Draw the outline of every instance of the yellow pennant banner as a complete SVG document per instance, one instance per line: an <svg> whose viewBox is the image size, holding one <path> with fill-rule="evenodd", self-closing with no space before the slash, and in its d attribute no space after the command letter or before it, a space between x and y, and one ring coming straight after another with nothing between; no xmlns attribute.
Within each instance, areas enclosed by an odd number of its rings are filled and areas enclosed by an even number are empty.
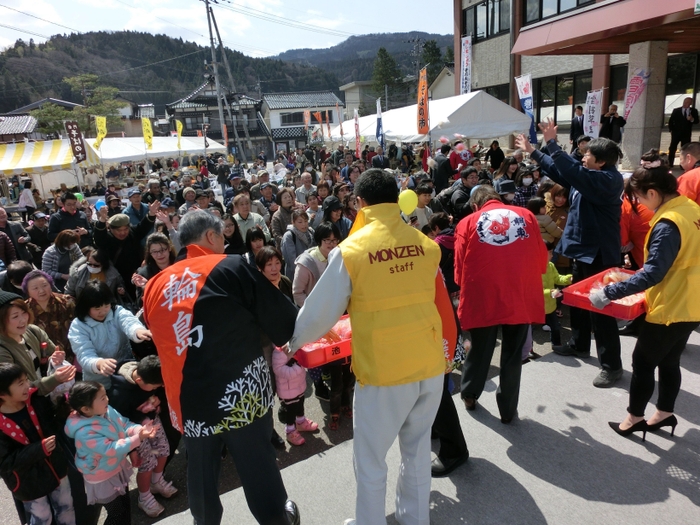
<svg viewBox="0 0 700 525"><path fill-rule="evenodd" d="M151 150L153 145L153 132L151 123L149 118L141 118L144 141L148 150Z"/></svg>
<svg viewBox="0 0 700 525"><path fill-rule="evenodd" d="M105 116L95 116L95 122L97 131L96 140L94 144L95 148L99 149L102 141L107 135L107 124Z"/></svg>
<svg viewBox="0 0 700 525"><path fill-rule="evenodd" d="M183 123L179 120L175 120L177 133L177 139L178 137L177 144L178 150L182 149L181 148L181 144L180 140L182 135L183 127Z"/></svg>

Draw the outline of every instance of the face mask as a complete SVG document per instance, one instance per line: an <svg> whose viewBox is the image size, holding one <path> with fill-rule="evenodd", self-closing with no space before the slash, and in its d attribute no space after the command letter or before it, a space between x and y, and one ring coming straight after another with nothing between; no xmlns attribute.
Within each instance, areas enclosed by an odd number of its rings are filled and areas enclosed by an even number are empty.
<svg viewBox="0 0 700 525"><path fill-rule="evenodd" d="M307 167L306 170L307 172L311 172L312 171L312 167Z"/></svg>
<svg viewBox="0 0 700 525"><path fill-rule="evenodd" d="M509 202L512 202L514 199L515 194L514 193L510 193L505 196L505 200Z"/></svg>
<svg viewBox="0 0 700 525"><path fill-rule="evenodd" d="M93 274L97 274L101 272L101 267L97 268L87 265L89 266L87 266L89 273Z"/></svg>
<svg viewBox="0 0 700 525"><path fill-rule="evenodd" d="M524 186L528 186L532 184L533 180L533 179L529 177L521 179Z"/></svg>

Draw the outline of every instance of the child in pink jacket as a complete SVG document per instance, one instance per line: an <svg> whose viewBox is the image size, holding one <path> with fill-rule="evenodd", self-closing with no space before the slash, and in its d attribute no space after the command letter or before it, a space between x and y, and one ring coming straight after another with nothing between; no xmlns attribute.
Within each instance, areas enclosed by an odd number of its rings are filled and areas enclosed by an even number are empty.
<svg viewBox="0 0 700 525"><path fill-rule="evenodd" d="M277 347L272 353L272 364L276 382L277 394L280 399L279 420L286 425L286 431L287 441L293 445L301 445L305 443L305 439L301 436L300 432L315 432L318 428L318 424L306 418L304 414L304 395L306 388L306 371L297 362L294 358L289 359L286 353Z"/></svg>

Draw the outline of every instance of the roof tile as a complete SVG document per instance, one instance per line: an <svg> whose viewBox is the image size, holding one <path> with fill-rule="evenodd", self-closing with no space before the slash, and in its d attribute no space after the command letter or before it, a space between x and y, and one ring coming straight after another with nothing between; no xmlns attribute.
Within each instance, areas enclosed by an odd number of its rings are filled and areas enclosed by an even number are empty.
<svg viewBox="0 0 700 525"><path fill-rule="evenodd" d="M324 107L332 107L338 104L344 107L344 103L331 91L320 91L318 92L275 93L263 94L263 100L271 110L284 109L294 109Z"/></svg>

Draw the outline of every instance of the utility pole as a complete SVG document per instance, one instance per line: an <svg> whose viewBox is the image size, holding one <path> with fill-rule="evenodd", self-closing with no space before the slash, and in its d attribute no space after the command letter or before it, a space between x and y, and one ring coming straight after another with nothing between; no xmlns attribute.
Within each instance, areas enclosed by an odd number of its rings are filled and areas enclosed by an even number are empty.
<svg viewBox="0 0 700 525"><path fill-rule="evenodd" d="M231 113L230 104L226 98L224 98L229 116L233 124L233 129L236 142L243 163L247 164L247 159L244 148L241 145L238 133L237 126L238 120L242 123L248 147L253 151L253 146L250 137L247 124L241 113L240 98L236 91L235 85L226 54L220 35L213 11L210 6L210 16L214 26L221 51L223 63L226 69L234 101L236 104L236 114L237 118L234 124Z"/></svg>
<svg viewBox="0 0 700 525"><path fill-rule="evenodd" d="M214 74L217 97L218 110L222 137L224 137L224 126L226 126L226 122L224 118L221 89L219 78L216 54L214 44L214 39L212 29L212 24L210 14L209 0L204 0L207 10L208 23L210 38L210 44L212 59L212 66ZM205 145L206 143L206 137L205 139Z"/></svg>
<svg viewBox="0 0 700 525"><path fill-rule="evenodd" d="M388 85L386 84L384 85L385 91L385 106L384 111L388 111L389 109L388 87Z"/></svg>

